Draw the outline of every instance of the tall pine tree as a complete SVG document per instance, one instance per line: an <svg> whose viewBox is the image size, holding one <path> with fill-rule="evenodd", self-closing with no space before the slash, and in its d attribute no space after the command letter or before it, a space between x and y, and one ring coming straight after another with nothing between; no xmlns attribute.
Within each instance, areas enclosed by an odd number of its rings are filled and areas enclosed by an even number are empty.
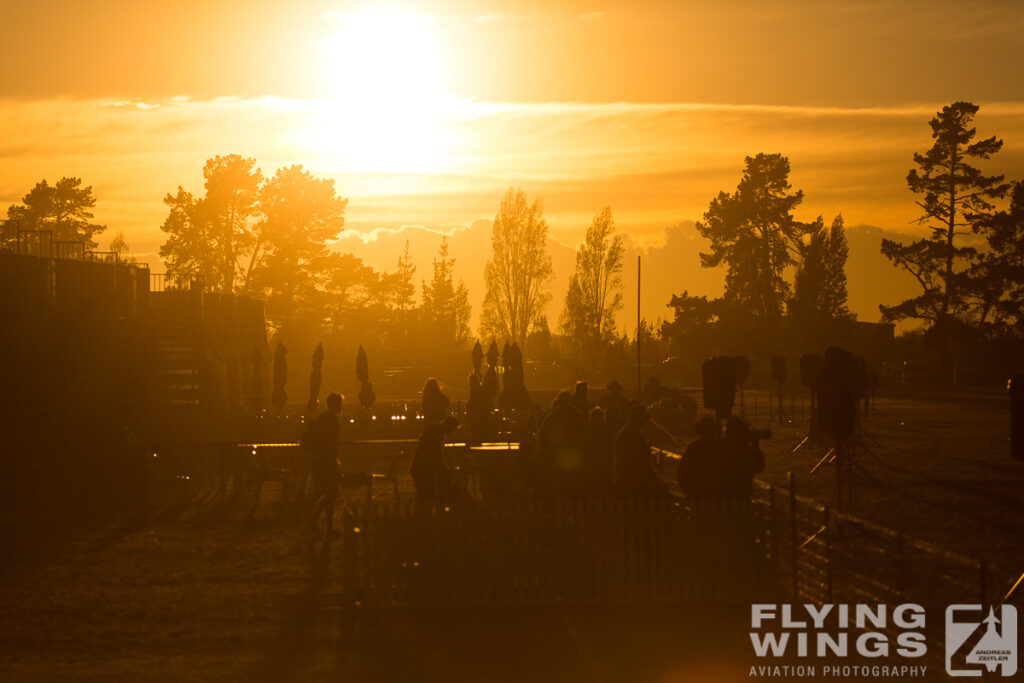
<svg viewBox="0 0 1024 683"><path fill-rule="evenodd" d="M807 225L795 221L792 212L803 200L803 191L791 193L789 159L781 155L760 153L754 157L746 157L743 175L734 193L721 192L711 203L701 222L696 225L698 232L711 241L710 253L701 253L701 262L705 268L727 265L725 301L750 315L763 319L780 318L791 287L784 277L785 268L795 263L795 257L802 247Z"/></svg>
<svg viewBox="0 0 1024 683"><path fill-rule="evenodd" d="M985 306L975 294L986 287L978 268L981 259L977 249L964 243L963 237L970 234L968 228L977 231L991 216L994 207L992 202L1004 196L1009 187L1001 175L986 176L971 162L988 159L1002 148L1003 141L993 137L975 141L976 129L971 125L979 107L969 102L954 102L941 110L930 122L934 144L926 153L913 155L917 167L908 172L907 181L910 190L921 197L916 204L923 210L917 222L927 227L931 234L909 244L883 239L881 251L892 263L912 274L922 289L921 294L892 306L879 306L885 321L916 319L926 322L945 350L957 335L982 323Z"/></svg>
<svg viewBox="0 0 1024 683"><path fill-rule="evenodd" d="M455 285L453 270L455 260L448 255L448 245L447 236L442 236L438 257L433 260L433 276L430 282L422 282L422 304L421 311L426 342L437 349L449 350L456 346L462 346L469 340L469 322L471 309L468 299L468 290L461 280Z"/></svg>
<svg viewBox="0 0 1024 683"><path fill-rule="evenodd" d="M848 319L853 317L848 308L847 278L845 268L849 252L842 215L834 219L830 228L826 229L820 217L811 226L811 236L803 251L801 260L796 272L794 284L794 295L790 305L790 312L800 323L816 325L835 319Z"/></svg>

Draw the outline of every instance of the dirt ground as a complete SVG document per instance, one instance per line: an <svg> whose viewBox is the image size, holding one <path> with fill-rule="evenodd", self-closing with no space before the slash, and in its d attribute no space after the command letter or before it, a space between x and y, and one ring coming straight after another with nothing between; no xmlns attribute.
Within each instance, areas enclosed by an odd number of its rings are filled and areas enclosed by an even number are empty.
<svg viewBox="0 0 1024 683"><path fill-rule="evenodd" d="M307 530L298 512L285 509L275 491L267 491L253 519L246 519L246 503L217 506L193 504L181 510L168 508L142 518L129 518L4 569L0 598L0 670L4 681L461 681L624 681L699 680L710 671L717 680L743 680L746 676L745 608L658 608L454 610L426 613L391 610L372 619L343 610L337 578L342 552L339 542L324 545Z"/></svg>
<svg viewBox="0 0 1024 683"><path fill-rule="evenodd" d="M302 510L282 506L280 490L269 487L251 519L246 500L219 504L201 502L122 517L0 569L0 673L3 681L318 681L322 680L389 681L604 681L749 680L745 615L722 609L558 609L417 614L393 612L376 619L356 618L341 607L337 579L341 545L318 543L303 523ZM1006 404L995 401L927 401L882 398L867 421L864 440L873 453L858 456L868 475L858 475L852 512L990 563L1001 578L1024 572L1024 465L1008 456ZM784 485L788 471L795 472L799 494L832 503L835 476L830 467L808 474L826 447L813 443L791 454L806 430L806 421L768 423L763 411L756 422L774 429L767 443L766 481ZM379 495L391 498L389 487L381 487ZM406 480L402 496L412 493Z"/></svg>

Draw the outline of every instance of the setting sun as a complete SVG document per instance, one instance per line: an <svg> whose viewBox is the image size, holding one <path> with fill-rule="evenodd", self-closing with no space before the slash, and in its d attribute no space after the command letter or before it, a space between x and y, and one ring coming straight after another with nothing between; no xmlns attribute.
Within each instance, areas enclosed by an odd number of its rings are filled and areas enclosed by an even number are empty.
<svg viewBox="0 0 1024 683"><path fill-rule="evenodd" d="M425 173L449 170L454 137L447 123L459 101L445 92L446 64L430 17L390 12L348 13L330 13L327 18L339 27L322 41L324 97L316 103L313 126L299 135L301 142L325 157L324 162L342 171L369 173Z"/></svg>

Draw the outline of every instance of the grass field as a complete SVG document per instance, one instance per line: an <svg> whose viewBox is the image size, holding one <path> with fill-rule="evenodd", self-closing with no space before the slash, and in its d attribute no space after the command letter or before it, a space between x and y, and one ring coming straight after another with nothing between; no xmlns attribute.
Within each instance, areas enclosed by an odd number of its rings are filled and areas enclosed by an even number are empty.
<svg viewBox="0 0 1024 683"><path fill-rule="evenodd" d="M931 401L901 398L879 398L875 410L863 422L863 445L857 450L856 461L865 472L854 471L854 498L847 508L852 513L990 564L996 572L1017 577L1024 571L1024 466L1009 454L1009 406L1006 400ZM761 476L767 482L785 486L788 472L793 471L799 493L827 504L835 503L835 469L829 464L810 475L810 471L831 444L809 442L794 455L791 450L806 434L806 420L770 424L762 415L761 425L773 427L773 438L762 445L766 453L766 470Z"/></svg>

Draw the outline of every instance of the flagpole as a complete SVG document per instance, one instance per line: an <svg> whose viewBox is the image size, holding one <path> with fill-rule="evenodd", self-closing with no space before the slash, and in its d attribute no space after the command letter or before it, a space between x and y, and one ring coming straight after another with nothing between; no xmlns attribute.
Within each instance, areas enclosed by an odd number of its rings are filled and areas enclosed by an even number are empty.
<svg viewBox="0 0 1024 683"><path fill-rule="evenodd" d="M641 353L641 312L640 308L641 296L641 257L638 253L637 260L637 265L638 269L637 276L637 321L636 342L637 364L637 393L638 401L642 401L642 376Z"/></svg>

